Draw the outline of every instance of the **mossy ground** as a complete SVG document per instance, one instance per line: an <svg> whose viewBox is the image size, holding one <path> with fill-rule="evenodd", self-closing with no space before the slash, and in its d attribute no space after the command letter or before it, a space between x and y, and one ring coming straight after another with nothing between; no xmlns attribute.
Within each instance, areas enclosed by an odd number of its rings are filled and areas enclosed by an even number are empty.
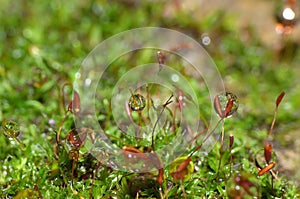
<svg viewBox="0 0 300 199"><path fill-rule="evenodd" d="M174 15L167 15L170 7L176 8L174 1L143 1L136 3L132 1L76 1L62 2L57 0L49 1L16 1L0 0L0 58L0 121L7 119L17 122L21 129L20 139L26 146L26 150L21 150L19 144L0 133L0 198L89 198L91 190L94 198L160 198L160 190L153 173L143 175L120 172L99 164L89 155L85 155L79 159L74 186L71 185L71 172L72 162L67 151L62 146L59 157L55 157L55 136L63 117L67 104L63 104L61 91L64 84L73 82L75 74L84 58L101 41L123 31L138 27L157 26L178 30L201 42L201 35L206 32L212 40L211 44L205 47L219 69L227 90L234 92L238 96L240 103L239 111L230 119L226 121L225 128L226 135L233 134L235 138L233 149L233 161L234 173L257 174L253 155L264 147L264 141L272 120L276 97L282 90L287 94L279 108L277 121L274 131L274 149L277 154L277 164L274 171L278 172L279 180L274 180L274 188L272 190L270 174L255 179L255 183L264 198L297 198L300 174L297 168L299 141L300 90L298 81L300 57L299 43L287 37L282 39L280 48L273 48L264 44L252 26L246 23L243 30L236 25L237 17L220 10L209 13L206 17L199 19L183 8L174 9ZM196 153L193 159L195 170L190 179L181 184L173 179L166 167L163 191L168 198L182 198L184 194L183 187L188 198L221 198L228 197L227 192L232 185L230 178L216 178L216 171L219 158L218 145L205 157ZM228 162L230 153L224 152L220 176L226 176L229 171ZM63 128L63 137L72 127L72 118L69 118ZM108 122L105 127L109 130L115 131L115 127ZM107 121L99 115L99 120ZM70 89L65 93L70 96ZM94 182L91 177L95 174ZM90 189L93 182L94 186Z"/></svg>

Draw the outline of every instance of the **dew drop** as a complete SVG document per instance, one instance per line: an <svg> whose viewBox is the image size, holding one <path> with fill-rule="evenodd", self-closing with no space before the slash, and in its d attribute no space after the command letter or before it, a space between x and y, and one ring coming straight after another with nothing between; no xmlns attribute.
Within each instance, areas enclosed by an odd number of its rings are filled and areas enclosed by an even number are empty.
<svg viewBox="0 0 300 199"><path fill-rule="evenodd" d="M214 107L216 112L221 118L225 118L229 117L236 112L239 106L239 102L235 94L234 94L230 92L226 92L217 95L214 100Z"/></svg>
<svg viewBox="0 0 300 199"><path fill-rule="evenodd" d="M92 80L88 78L85 80L85 87L89 87L91 84Z"/></svg>
<svg viewBox="0 0 300 199"><path fill-rule="evenodd" d="M75 75L75 78L78 79L82 76L81 75L78 71Z"/></svg>
<svg viewBox="0 0 300 199"><path fill-rule="evenodd" d="M295 18L295 12L290 8L288 7L284 9L282 14L284 19L289 20L294 20Z"/></svg>
<svg viewBox="0 0 300 199"><path fill-rule="evenodd" d="M2 127L4 131L4 134L8 137L14 138L18 137L18 136L20 133L20 129L19 125L15 122L11 120L4 120L2 123Z"/></svg>
<svg viewBox="0 0 300 199"><path fill-rule="evenodd" d="M2 123L2 127L4 131L4 135L9 138L11 138L18 142L20 146L20 147L22 150L26 150L26 145L22 143L20 139L18 139L18 137L20 133L20 126L15 122L11 120L4 120Z"/></svg>
<svg viewBox="0 0 300 199"><path fill-rule="evenodd" d="M171 78L173 82L178 82L179 80L179 76L176 74L172 74Z"/></svg>
<svg viewBox="0 0 300 199"><path fill-rule="evenodd" d="M180 101L182 101L183 100L183 96L179 96L178 99Z"/></svg>
<svg viewBox="0 0 300 199"><path fill-rule="evenodd" d="M201 37L203 45L208 46L211 42L211 38L207 35L209 34L203 34Z"/></svg>
<svg viewBox="0 0 300 199"><path fill-rule="evenodd" d="M139 94L134 94L130 97L129 102L128 104L130 108L133 111L141 111L145 108L146 104L146 100L145 100L144 96L143 96Z"/></svg>

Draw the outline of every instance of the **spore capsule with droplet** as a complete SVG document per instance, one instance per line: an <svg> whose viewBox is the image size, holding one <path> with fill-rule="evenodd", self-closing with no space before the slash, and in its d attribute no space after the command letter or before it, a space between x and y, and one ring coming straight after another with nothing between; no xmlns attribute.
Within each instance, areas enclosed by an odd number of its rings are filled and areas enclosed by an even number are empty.
<svg viewBox="0 0 300 199"><path fill-rule="evenodd" d="M214 101L214 107L216 112L221 118L225 118L229 117L236 112L239 106L239 102L235 94L234 94L230 92L224 92L226 93L221 93L215 96Z"/></svg>
<svg viewBox="0 0 300 199"><path fill-rule="evenodd" d="M5 136L12 138L15 138L19 136L20 132L20 126L15 122L11 120L4 120L2 123L2 127L4 131Z"/></svg>
<svg viewBox="0 0 300 199"><path fill-rule="evenodd" d="M141 111L145 108L146 104L146 100L145 100L144 96L143 96L140 94L132 94L130 98L128 104L131 110L134 111Z"/></svg>

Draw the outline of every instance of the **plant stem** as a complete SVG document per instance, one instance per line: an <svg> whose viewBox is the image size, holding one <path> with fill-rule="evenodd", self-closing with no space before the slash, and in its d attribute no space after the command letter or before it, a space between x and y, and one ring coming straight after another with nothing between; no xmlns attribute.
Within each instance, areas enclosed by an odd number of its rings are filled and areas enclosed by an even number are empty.
<svg viewBox="0 0 300 199"><path fill-rule="evenodd" d="M222 150L224 142L224 133L225 135L224 128L224 123L223 121L221 136L221 142L219 151L220 157L218 168L217 175L218 175L220 170L222 158Z"/></svg>

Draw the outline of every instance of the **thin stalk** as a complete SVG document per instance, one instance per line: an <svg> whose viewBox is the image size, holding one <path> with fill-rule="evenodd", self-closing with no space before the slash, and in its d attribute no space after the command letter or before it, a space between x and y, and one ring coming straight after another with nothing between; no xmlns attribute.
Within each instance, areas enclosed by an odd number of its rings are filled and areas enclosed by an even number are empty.
<svg viewBox="0 0 300 199"><path fill-rule="evenodd" d="M68 115L68 111L69 112L68 110L65 114L64 118L63 119L60 124L59 128L56 134L56 144L55 151L54 153L57 159L58 159L59 151L59 144L60 136L62 128L63 125Z"/></svg>
<svg viewBox="0 0 300 199"><path fill-rule="evenodd" d="M21 150L25 151L26 150L26 146L19 138L15 137L14 140L18 142L21 148Z"/></svg>
<svg viewBox="0 0 300 199"><path fill-rule="evenodd" d="M174 136L176 136L176 132L177 128L176 123L176 115L178 107L176 105L174 109L173 120L173 126Z"/></svg>
<svg viewBox="0 0 300 199"><path fill-rule="evenodd" d="M222 127L221 139L221 143L219 151L220 157L218 168L217 174L219 174L219 172L221 165L222 157L223 153L222 155L222 150L224 142L224 133L225 135L224 126L224 121Z"/></svg>
<svg viewBox="0 0 300 199"><path fill-rule="evenodd" d="M229 137L229 145L230 159L230 177L232 173L232 162L233 160L232 149L234 141L234 136L231 134Z"/></svg>
<svg viewBox="0 0 300 199"><path fill-rule="evenodd" d="M222 121L223 121L224 118L221 118L214 127L204 139L201 143L201 144L197 146L189 156L190 157L197 151L202 147L203 143L205 143L207 140L212 134L216 129L220 123ZM209 130L210 129L206 129L201 132L202 133L203 133ZM200 136L199 133L196 137L199 137ZM192 141L193 141L197 140L194 138ZM193 143L191 141L190 145Z"/></svg>
<svg viewBox="0 0 300 199"><path fill-rule="evenodd" d="M171 98L172 100L173 95L173 93L164 104L162 109L159 115L158 116L158 117L154 125L152 132L152 142L151 147L153 152L154 150L154 136L155 130L159 120L160 120L161 117L163 112L164 112L165 109L168 104L172 103Z"/></svg>
<svg viewBox="0 0 300 199"><path fill-rule="evenodd" d="M276 106L274 113L273 119L269 132L268 137L270 138L272 135L274 126L276 121L277 111L278 108Z"/></svg>
<svg viewBox="0 0 300 199"><path fill-rule="evenodd" d="M180 183L180 185L185 199L187 199L187 195L185 189L183 185L183 181L181 178Z"/></svg>
<svg viewBox="0 0 300 199"><path fill-rule="evenodd" d="M271 180L272 192L274 192L274 178L272 174L271 175Z"/></svg>
<svg viewBox="0 0 300 199"><path fill-rule="evenodd" d="M74 185L74 161L76 160L72 160L72 174L71 183L73 187Z"/></svg>
<svg viewBox="0 0 300 199"><path fill-rule="evenodd" d="M141 111L138 111L138 124L139 126L137 132L136 130L136 135L135 135L137 139L140 138L140 134L142 125L142 115Z"/></svg>

